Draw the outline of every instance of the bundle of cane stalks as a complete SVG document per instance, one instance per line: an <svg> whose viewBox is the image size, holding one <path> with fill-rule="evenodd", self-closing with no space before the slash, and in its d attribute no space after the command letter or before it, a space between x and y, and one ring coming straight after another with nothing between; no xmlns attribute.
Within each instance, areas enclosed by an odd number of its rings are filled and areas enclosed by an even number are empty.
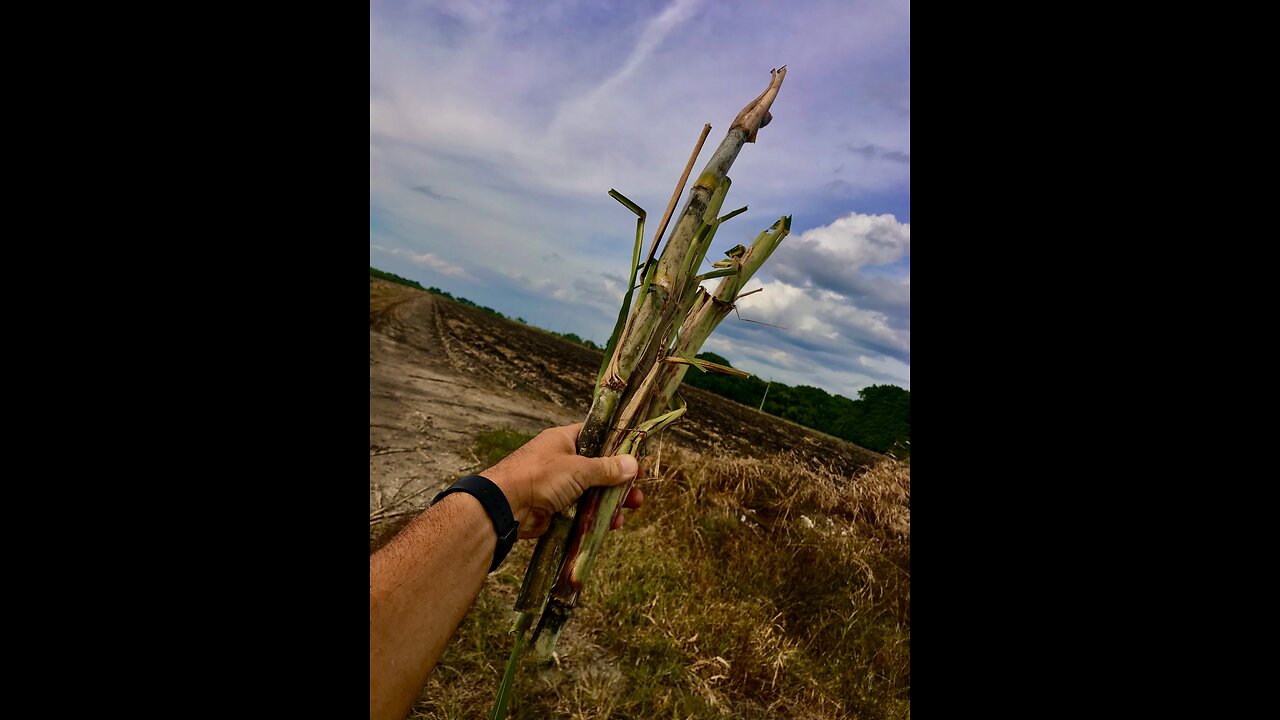
<svg viewBox="0 0 1280 720"><path fill-rule="evenodd" d="M623 454L641 455L643 441L683 415L686 406L676 392L690 366L704 372L746 373L694 357L717 326L733 310L743 288L789 232L792 218L784 216L758 235L750 247L735 246L707 272L698 273L720 225L748 209L744 207L719 215L731 183L728 172L745 143L755 143L758 130L771 120L770 108L786 74L786 66L772 71L769 86L737 115L724 139L690 188L685 204L659 257L654 256L711 126L705 124L642 263L640 259L647 212L614 189L608 193L637 216L630 280L598 376L589 413L578 438L577 453L589 457ZM514 645L489 719L504 719L515 674L530 642L535 660L548 660L592 570L598 551L631 486L589 489L575 506L555 516L536 546L515 605ZM721 278L714 293L701 286L704 280ZM531 638L527 633L538 619Z"/></svg>

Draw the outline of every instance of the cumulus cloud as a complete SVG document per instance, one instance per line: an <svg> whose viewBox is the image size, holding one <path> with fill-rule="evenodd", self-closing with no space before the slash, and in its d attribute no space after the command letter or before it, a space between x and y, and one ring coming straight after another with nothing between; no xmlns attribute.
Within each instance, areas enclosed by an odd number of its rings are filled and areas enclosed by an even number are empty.
<svg viewBox="0 0 1280 720"><path fill-rule="evenodd" d="M794 245L813 245L833 255L853 271L865 264L879 265L893 262L909 254L910 248L910 225L898 222L893 215L868 215L852 212L827 225L811 229L800 234L794 241Z"/></svg>
<svg viewBox="0 0 1280 720"><path fill-rule="evenodd" d="M891 356L907 362L910 353L909 330L895 328L889 315L883 312L859 307L843 296L826 291L797 287L781 281L762 282L754 280L746 286L748 291L761 287L764 291L739 301L738 313L745 319L781 327L780 340L799 348L851 356L870 353Z"/></svg>
<svg viewBox="0 0 1280 720"><path fill-rule="evenodd" d="M778 279L795 286L813 288L834 293L866 309L880 311L890 318L890 325L909 327L910 276L908 267L899 267L910 259L910 225L889 214L869 215L852 212L825 226L811 229L784 241L785 250L777 252L766 267ZM877 268L877 272L862 272L863 267L890 265L890 269Z"/></svg>
<svg viewBox="0 0 1280 720"><path fill-rule="evenodd" d="M743 291L763 290L738 301L738 316L729 316L707 347L745 365L745 369L789 383L817 385L853 397L857 388L880 382L910 388L910 226L890 214L870 215L853 212L784 240L765 266L763 274L749 282Z"/></svg>

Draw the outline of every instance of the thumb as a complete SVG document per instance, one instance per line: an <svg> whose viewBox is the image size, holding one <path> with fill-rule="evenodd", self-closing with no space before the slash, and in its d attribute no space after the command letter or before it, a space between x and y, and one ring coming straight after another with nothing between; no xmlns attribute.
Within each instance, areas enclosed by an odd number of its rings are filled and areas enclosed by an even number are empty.
<svg viewBox="0 0 1280 720"><path fill-rule="evenodd" d="M635 478L638 471L638 461L634 456L627 454L608 457L592 458L584 458L584 469L580 477L583 482L584 487L599 486L611 486L630 481Z"/></svg>

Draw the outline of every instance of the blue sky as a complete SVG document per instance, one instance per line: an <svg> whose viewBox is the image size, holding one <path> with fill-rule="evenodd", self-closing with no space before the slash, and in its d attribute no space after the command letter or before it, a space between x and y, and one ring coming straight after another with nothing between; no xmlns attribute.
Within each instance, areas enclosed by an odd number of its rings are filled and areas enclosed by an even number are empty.
<svg viewBox="0 0 1280 720"><path fill-rule="evenodd" d="M813 385L851 397L868 384L910 385L910 120L909 5L904 2L710 2L706 0L613 3L460 1L374 2L370 13L370 264L465 297L541 327L578 334L604 345L621 301L634 235L634 216L606 194L615 187L647 210L646 248L704 122L713 124L695 176L743 106L767 87L770 69L786 63L789 72L772 109L773 121L738 155L725 208L751 207L721 228L708 259L753 238L784 214L793 215L792 232L745 290L764 289L739 303L741 317L781 326L774 328L729 317L704 346L751 373L790 384Z"/></svg>

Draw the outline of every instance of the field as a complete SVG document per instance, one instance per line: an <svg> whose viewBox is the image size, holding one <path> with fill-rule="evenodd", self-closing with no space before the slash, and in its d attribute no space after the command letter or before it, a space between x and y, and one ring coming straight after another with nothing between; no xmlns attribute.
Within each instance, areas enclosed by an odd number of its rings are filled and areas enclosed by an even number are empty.
<svg viewBox="0 0 1280 720"><path fill-rule="evenodd" d="M910 717L909 466L696 389L685 388L689 414L651 444L645 508L630 512L625 526L606 542L595 577L562 638L557 664L522 671L510 718L869 718ZM581 421L586 413L600 353L531 328L405 286L370 278L370 543L371 551L459 475L482 470L503 453L545 427ZM486 584L421 696L412 717L467 718L486 716L508 650L508 614L534 543L521 542Z"/></svg>

